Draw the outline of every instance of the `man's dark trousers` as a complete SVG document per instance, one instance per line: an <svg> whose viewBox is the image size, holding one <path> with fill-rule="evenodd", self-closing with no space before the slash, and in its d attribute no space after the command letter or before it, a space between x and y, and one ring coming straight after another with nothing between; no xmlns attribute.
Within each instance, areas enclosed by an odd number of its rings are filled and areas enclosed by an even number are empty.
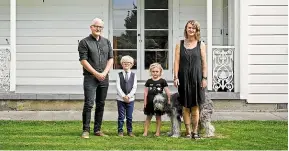
<svg viewBox="0 0 289 151"><path fill-rule="evenodd" d="M94 133L100 131L101 129L102 122L104 109L105 104L105 100L107 96L107 94L109 83L108 75L107 75L105 80L101 81L97 79L92 75L84 75L84 81L83 85L84 89L84 95L85 99L84 102L84 106L82 115L83 125L83 131L91 132L90 131L91 111L95 102L95 109L94 128Z"/></svg>

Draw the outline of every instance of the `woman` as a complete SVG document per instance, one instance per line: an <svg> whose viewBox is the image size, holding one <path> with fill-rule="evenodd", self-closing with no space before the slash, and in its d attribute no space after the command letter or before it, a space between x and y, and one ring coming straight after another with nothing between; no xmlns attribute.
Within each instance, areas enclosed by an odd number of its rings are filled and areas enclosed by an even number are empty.
<svg viewBox="0 0 289 151"><path fill-rule="evenodd" d="M207 75L206 52L206 47L204 43L200 41L200 25L196 20L191 20L186 23L184 31L184 35L185 39L180 41L180 44L177 44L175 50L174 73L174 84L178 89L179 94L181 103L183 107L183 115L186 131L186 136L195 139L199 139L200 137L198 133L199 111L199 104L205 100L205 89L207 85ZM190 128L191 121L190 117L192 117L192 132Z"/></svg>

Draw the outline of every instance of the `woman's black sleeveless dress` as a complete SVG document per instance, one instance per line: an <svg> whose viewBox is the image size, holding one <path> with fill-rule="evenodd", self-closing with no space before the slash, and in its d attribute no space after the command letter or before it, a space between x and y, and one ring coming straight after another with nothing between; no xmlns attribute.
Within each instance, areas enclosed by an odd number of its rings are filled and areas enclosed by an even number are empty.
<svg viewBox="0 0 289 151"><path fill-rule="evenodd" d="M201 43L200 41L198 42L196 47L192 49L186 49L184 45L184 40L182 40L180 44L180 59L178 76L180 85L178 86L178 90L180 97L180 101L182 105L183 106L189 108L196 106L199 106L200 103L204 101L205 97L205 89L201 89L202 75L202 66L201 53L201 49L200 47Z"/></svg>

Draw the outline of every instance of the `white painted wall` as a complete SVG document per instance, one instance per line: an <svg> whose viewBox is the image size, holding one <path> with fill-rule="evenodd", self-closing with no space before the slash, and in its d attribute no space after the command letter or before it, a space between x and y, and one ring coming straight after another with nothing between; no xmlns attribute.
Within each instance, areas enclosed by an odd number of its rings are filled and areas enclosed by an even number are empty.
<svg viewBox="0 0 289 151"><path fill-rule="evenodd" d="M29 85L82 85L82 68L78 60L78 53L77 49L78 41L90 34L89 26L93 18L98 17L103 19L105 23L108 23L108 2L99 0L86 0L82 1L76 0L45 0L44 2L41 0L17 0L17 59L16 63L17 69L16 86ZM9 12L9 0L1 1L0 4L0 44L6 44L5 37L8 37L9 22L5 20L9 19L9 14L3 13L1 12ZM107 27L104 32L104 37L108 35Z"/></svg>
<svg viewBox="0 0 289 151"><path fill-rule="evenodd" d="M8 39L10 42L10 0L1 0L0 3L0 46L10 46L7 43L6 39Z"/></svg>
<svg viewBox="0 0 289 151"><path fill-rule="evenodd" d="M288 0L252 0L247 2L248 36L248 84L248 103L288 103ZM241 53L246 50L242 49Z"/></svg>
<svg viewBox="0 0 289 151"><path fill-rule="evenodd" d="M179 15L178 13L179 19L179 28L178 34L179 40L183 39L184 37L184 27L188 20L195 20L199 22L201 26L201 40L206 42L207 40L207 7L206 0L179 0ZM221 29L223 29L223 1L221 0L213 0L213 45L223 45L223 37L221 34Z"/></svg>

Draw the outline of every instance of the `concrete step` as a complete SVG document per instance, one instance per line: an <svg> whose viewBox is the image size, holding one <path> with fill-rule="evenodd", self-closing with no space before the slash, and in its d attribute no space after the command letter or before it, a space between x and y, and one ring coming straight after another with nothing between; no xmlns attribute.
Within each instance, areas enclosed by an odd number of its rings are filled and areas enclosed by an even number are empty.
<svg viewBox="0 0 289 151"><path fill-rule="evenodd" d="M82 112L80 111L8 111L0 111L0 120L27 120L50 121L59 121L59 120L63 121L82 120ZM224 121L230 120L228 121L241 120L277 120L288 121L288 113L286 112L257 112L259 113L253 112L215 112L212 116L212 121ZM117 116L118 116L116 111L109 111L105 110L103 118L104 121L117 121ZM143 121L145 120L145 116L142 111L135 110L133 114L133 121ZM163 121L169 121L169 118L165 115L161 117ZM94 117L94 112L92 112L92 117ZM155 118L152 118L153 121L155 121ZM93 120L95 118L92 118L92 122Z"/></svg>
<svg viewBox="0 0 289 151"><path fill-rule="evenodd" d="M0 111L81 111L83 107L83 100L0 100ZM214 104L214 107L215 111L232 111L236 112L239 111L243 112L252 111L256 112L273 111L273 112L280 111L287 111L287 108L278 108L279 104L249 104L244 100L213 100ZM117 111L117 105L115 100L107 100L105 106L105 110L108 111ZM143 109L143 101L139 100L138 100L136 101L135 102L135 110L142 111Z"/></svg>

